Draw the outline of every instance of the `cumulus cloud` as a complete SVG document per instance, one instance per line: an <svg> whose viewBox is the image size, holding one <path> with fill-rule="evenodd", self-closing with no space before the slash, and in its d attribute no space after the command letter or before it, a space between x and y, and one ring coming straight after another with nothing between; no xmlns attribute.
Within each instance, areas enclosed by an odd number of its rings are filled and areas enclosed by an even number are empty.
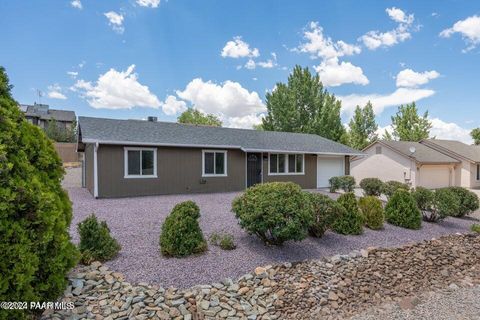
<svg viewBox="0 0 480 320"><path fill-rule="evenodd" d="M351 115L357 105L363 106L369 101L372 103L375 114L380 114L386 107L397 106L426 98L435 94L435 91L429 89L409 88L399 88L389 94L367 94L363 95L359 94L354 94L343 96L337 96L342 102L342 112Z"/></svg>
<svg viewBox="0 0 480 320"><path fill-rule="evenodd" d="M122 14L117 13L113 11L108 11L110 12L104 13L105 16L108 20L110 25L114 31L120 34L124 32L124 30L125 30L123 25L124 17Z"/></svg>
<svg viewBox="0 0 480 320"><path fill-rule="evenodd" d="M81 10L83 7L81 1L82 0L74 0L70 2L71 6L74 8Z"/></svg>
<svg viewBox="0 0 480 320"><path fill-rule="evenodd" d="M182 112L186 110L187 106L185 102L181 100L178 100L176 96L170 95L165 99L165 101L161 103L161 107L163 112L167 115L174 115Z"/></svg>
<svg viewBox="0 0 480 320"><path fill-rule="evenodd" d="M252 57L258 57L260 54L258 48L250 48L250 45L242 40L242 39L239 35L232 40L228 41L222 50L221 55L223 57L237 58Z"/></svg>
<svg viewBox="0 0 480 320"><path fill-rule="evenodd" d="M257 62L255 61L251 58L248 60L244 67L247 69L255 69L257 66L262 68L266 68L268 69L277 66L276 55L275 53L271 53L272 57L271 59L267 59L266 61L261 61Z"/></svg>
<svg viewBox="0 0 480 320"><path fill-rule="evenodd" d="M160 2L160 0L136 0L136 3L141 6L143 7L147 7L156 8L159 6Z"/></svg>
<svg viewBox="0 0 480 320"><path fill-rule="evenodd" d="M368 78L363 74L362 68L355 66L349 62L343 62L339 63L337 56L333 58L325 59L320 65L313 67L318 73L322 82L326 86L337 86L348 83L358 84L363 85L367 85L369 82Z"/></svg>
<svg viewBox="0 0 480 320"><path fill-rule="evenodd" d="M255 125L258 125L262 123L263 114L250 114L252 115L248 115L241 117L231 117L227 119L226 123L228 127L237 128L251 128Z"/></svg>
<svg viewBox="0 0 480 320"><path fill-rule="evenodd" d="M78 92L86 99L90 106L95 108L118 109L129 109L136 106L143 107L157 108L161 106L161 103L155 95L151 93L148 87L138 82L138 76L134 71L135 65L130 65L126 71L118 71L112 68L104 74L99 76L98 80L93 84L82 79L77 81L71 89Z"/></svg>
<svg viewBox="0 0 480 320"><path fill-rule="evenodd" d="M443 139L458 140L468 144L474 143L470 135L470 130L463 128L457 124L452 122L446 122L438 118L429 118L432 124L432 128L430 131L430 136L435 137L439 139Z"/></svg>
<svg viewBox="0 0 480 320"><path fill-rule="evenodd" d="M47 96L52 99L57 99L64 100L68 98L62 93L62 89L59 84L55 84L48 86L48 91Z"/></svg>
<svg viewBox="0 0 480 320"><path fill-rule="evenodd" d="M396 87L417 87L424 84L428 83L430 80L438 78L441 74L434 70L422 72L416 72L411 69L404 69L397 74L396 79Z"/></svg>
<svg viewBox="0 0 480 320"><path fill-rule="evenodd" d="M391 8L387 8L386 12L392 20L398 23L397 28L386 32L381 32L377 30L371 31L368 32L359 38L367 48L371 50L375 50L381 47L389 47L406 40L412 37L410 32L414 19L414 15L412 14L407 15L403 10L393 7Z"/></svg>
<svg viewBox="0 0 480 320"><path fill-rule="evenodd" d="M467 44L469 46L463 51L468 51L474 49L480 42L480 16L475 15L462 20L458 21L450 28L443 30L439 35L442 37L447 38L451 37L454 33L459 33Z"/></svg>

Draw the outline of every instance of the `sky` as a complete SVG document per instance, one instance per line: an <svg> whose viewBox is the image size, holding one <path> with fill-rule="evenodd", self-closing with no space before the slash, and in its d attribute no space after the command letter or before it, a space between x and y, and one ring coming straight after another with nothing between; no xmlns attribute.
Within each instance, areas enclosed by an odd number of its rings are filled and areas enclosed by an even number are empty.
<svg viewBox="0 0 480 320"><path fill-rule="evenodd" d="M2 39L0 46L0 65L5 67L13 85L13 96L21 104L45 103L56 109L74 110L77 115L123 119L144 119L148 116L156 116L163 121L175 121L180 113L190 107L218 115L226 126L248 128L260 122L266 111L265 94L274 89L277 82L285 82L296 64L318 73L326 89L342 101L342 121L347 124L356 105L362 105L371 100L381 132L387 128L399 105L415 101L421 113L428 110L433 126L430 134L438 138L455 139L470 143L469 130L480 126L480 2L467 0L395 1L246 1L128 0L110 1L80 0L24 1L2 0L0 4Z"/></svg>

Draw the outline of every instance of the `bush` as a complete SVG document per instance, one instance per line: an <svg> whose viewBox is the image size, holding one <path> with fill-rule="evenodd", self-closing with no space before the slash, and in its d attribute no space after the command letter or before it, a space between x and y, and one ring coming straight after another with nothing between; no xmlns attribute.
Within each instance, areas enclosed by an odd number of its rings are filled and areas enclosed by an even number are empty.
<svg viewBox="0 0 480 320"><path fill-rule="evenodd" d="M399 182L397 181L388 181L384 183L383 195L384 193L388 198L392 196L396 191L400 189L408 191L410 191L410 187L408 184Z"/></svg>
<svg viewBox="0 0 480 320"><path fill-rule="evenodd" d="M361 180L360 185L364 192L366 196L380 196L382 193L384 189L384 184L380 179L376 178L365 178Z"/></svg>
<svg viewBox="0 0 480 320"><path fill-rule="evenodd" d="M232 250L236 248L236 246L234 242L234 237L231 235L227 233L212 233L210 236L210 243L214 245L219 247L224 250Z"/></svg>
<svg viewBox="0 0 480 320"><path fill-rule="evenodd" d="M443 188L435 190L434 206L435 206L441 219L442 219L448 216L453 216L457 215L460 210L461 204L461 200L459 196L453 191L449 188Z"/></svg>
<svg viewBox="0 0 480 320"><path fill-rule="evenodd" d="M449 187L448 189L455 193L459 199L460 202L459 211L452 216L462 217L471 213L478 209L479 209L479 199L477 195L473 192L462 187Z"/></svg>
<svg viewBox="0 0 480 320"><path fill-rule="evenodd" d="M110 230L105 221L99 222L94 214L93 214L78 224L77 228L80 236L80 241L79 248L81 255L81 260L83 264L88 264L96 260L104 262L113 258L117 255L121 248L118 242L110 234Z"/></svg>
<svg viewBox="0 0 480 320"><path fill-rule="evenodd" d="M345 214L345 209L339 204L333 200L329 197L325 195L314 193L308 193L309 200L312 207L313 215L313 222L309 229L310 235L316 237L322 237L326 230L330 229L334 221L339 218Z"/></svg>
<svg viewBox="0 0 480 320"><path fill-rule="evenodd" d="M399 189L391 196L385 208L385 216L387 221L392 224L398 226L411 229L419 229L421 225L422 216L419 209L417 207L415 200L409 192L403 189Z"/></svg>
<svg viewBox="0 0 480 320"><path fill-rule="evenodd" d="M70 240L68 230L72 217L72 208L67 194L62 188L61 183L64 173L61 162L51 142L41 129L27 122L17 103L11 96L11 87L4 68L0 66L0 301L55 301L67 286L66 274L78 261L78 252L75 246ZM0 319L15 319L32 318L32 314L43 310L0 310Z"/></svg>
<svg viewBox="0 0 480 320"><path fill-rule="evenodd" d="M381 200L380 200L374 196L367 196L359 199L358 204L360 212L364 222L367 227L374 230L378 230L383 228L384 218L384 212Z"/></svg>
<svg viewBox="0 0 480 320"><path fill-rule="evenodd" d="M333 177L329 179L330 188L330 192L335 192L339 189L341 189L346 192L352 192L354 189L355 185L355 181L354 177L345 175L347 176L341 176Z"/></svg>
<svg viewBox="0 0 480 320"><path fill-rule="evenodd" d="M162 226L159 244L160 244L161 253L166 256L180 257L203 252L207 250L207 244L205 240L201 229L198 222L200 215L200 210L194 201L186 201L176 205L166 219Z"/></svg>
<svg viewBox="0 0 480 320"><path fill-rule="evenodd" d="M472 224L471 227L471 231L473 232L480 233L480 224Z"/></svg>
<svg viewBox="0 0 480 320"><path fill-rule="evenodd" d="M341 234L350 235L357 235L363 232L362 224L363 226L363 220L359 212L356 198L353 192L348 192L340 196L337 201L345 210L344 214L337 218L332 225L332 229L336 232Z"/></svg>
<svg viewBox="0 0 480 320"><path fill-rule="evenodd" d="M232 204L232 210L235 214L241 227L245 229L248 233L257 235L264 243L278 245L288 240L302 240L307 236L309 227L313 220L311 208L307 198L298 185L291 182L270 182L256 185L247 189L243 194L235 199Z"/></svg>
<svg viewBox="0 0 480 320"><path fill-rule="evenodd" d="M435 192L426 188L422 187L418 187L411 193L416 202L418 208L421 212L423 220L430 222L436 222L441 218L436 209L435 201L436 197L435 196Z"/></svg>

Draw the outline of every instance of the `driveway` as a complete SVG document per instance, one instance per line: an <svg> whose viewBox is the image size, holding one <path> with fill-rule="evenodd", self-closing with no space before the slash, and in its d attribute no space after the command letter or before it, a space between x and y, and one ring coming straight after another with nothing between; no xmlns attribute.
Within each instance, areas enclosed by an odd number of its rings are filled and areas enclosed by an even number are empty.
<svg viewBox="0 0 480 320"><path fill-rule="evenodd" d="M160 285L164 287L172 286L183 288L198 284L202 284L220 281L227 277L236 278L252 270L258 266L290 261L291 262L348 253L353 250L374 246L398 246L406 243L428 239L449 233L466 232L474 221L470 219L449 218L439 224L423 223L423 230L416 231L404 229L385 224L385 229L380 231L365 230L365 234L358 236L345 236L328 232L320 239L310 237L300 242L289 242L280 247L266 246L255 237L247 234L239 226L233 214L230 210L232 200L240 193L225 193L157 196L114 199L94 199L87 190L70 181L71 175L76 172L68 170L65 187L68 191L73 204L74 215L71 230L73 241L78 242L76 225L93 212L102 220L106 220L114 237L123 245L119 255L116 259L105 263L110 267L125 274L128 281L136 283L143 282ZM162 223L175 204L187 200L193 200L198 204L201 210L200 224L206 238L213 232L226 231L234 236L238 248L232 251L224 251L217 247L209 245L209 249L205 254L183 258L164 258L159 251L159 236Z"/></svg>

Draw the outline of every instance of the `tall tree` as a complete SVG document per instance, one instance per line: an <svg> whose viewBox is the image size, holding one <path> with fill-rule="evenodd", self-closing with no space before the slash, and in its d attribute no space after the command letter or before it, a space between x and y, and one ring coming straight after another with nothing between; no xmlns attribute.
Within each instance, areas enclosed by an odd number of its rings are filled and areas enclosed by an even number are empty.
<svg viewBox="0 0 480 320"><path fill-rule="evenodd" d="M418 141L429 138L430 129L432 128L432 124L428 119L428 110L421 117L419 114L415 102L414 103L399 106L397 113L391 117L392 120L393 136L396 140L405 141Z"/></svg>
<svg viewBox="0 0 480 320"><path fill-rule="evenodd" d="M341 103L334 95L329 93L323 86L318 75L313 76L307 68L302 69L298 64L288 78L287 84L277 82L276 87L273 91L266 94L267 115L263 120L263 129L269 131L279 131L309 133L316 134L339 142L345 134L345 129L342 125L340 115Z"/></svg>
<svg viewBox="0 0 480 320"><path fill-rule="evenodd" d="M364 148L368 145L373 141L377 139L377 135L376 133L378 126L375 120L375 115L373 111L373 107L370 101L362 108L359 106L356 107L352 118L349 123L349 145L352 147L360 150Z"/></svg>
<svg viewBox="0 0 480 320"><path fill-rule="evenodd" d="M471 137L473 138L475 146L476 145L480 145L480 128L477 128L473 129L470 133Z"/></svg>
<svg viewBox="0 0 480 320"><path fill-rule="evenodd" d="M201 125L213 126L220 127L222 126L222 122L219 118L212 114L206 114L198 110L193 108L189 108L189 109L183 112L177 119L178 123L188 124Z"/></svg>

